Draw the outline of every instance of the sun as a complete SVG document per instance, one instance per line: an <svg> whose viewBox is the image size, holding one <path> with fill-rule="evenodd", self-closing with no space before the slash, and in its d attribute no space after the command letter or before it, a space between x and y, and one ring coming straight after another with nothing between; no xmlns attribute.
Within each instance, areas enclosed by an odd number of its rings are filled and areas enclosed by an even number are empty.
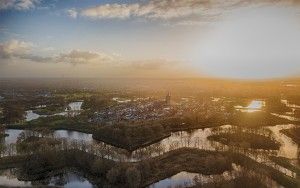
<svg viewBox="0 0 300 188"><path fill-rule="evenodd" d="M299 51L300 47L300 21L300 10L294 7L290 7L268 6L270 7L242 8L233 11L218 22L212 25L210 31L203 37L197 46L192 50L193 54L195 68L196 68L209 75L228 78L251 79L266 79L290 76L295 76L300 74L300 55Z"/></svg>

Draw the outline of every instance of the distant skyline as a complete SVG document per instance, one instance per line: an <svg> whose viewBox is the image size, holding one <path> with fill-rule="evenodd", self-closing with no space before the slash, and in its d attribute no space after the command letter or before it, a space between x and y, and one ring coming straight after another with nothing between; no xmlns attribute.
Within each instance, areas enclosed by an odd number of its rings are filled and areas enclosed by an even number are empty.
<svg viewBox="0 0 300 188"><path fill-rule="evenodd" d="M215 0L158 0L124 1L100 0L70 0L66 1L52 0L0 0L0 77L148 77L152 78L171 77L212 77L246 79L264 79L300 76L300 0L232 0L227 1Z"/></svg>

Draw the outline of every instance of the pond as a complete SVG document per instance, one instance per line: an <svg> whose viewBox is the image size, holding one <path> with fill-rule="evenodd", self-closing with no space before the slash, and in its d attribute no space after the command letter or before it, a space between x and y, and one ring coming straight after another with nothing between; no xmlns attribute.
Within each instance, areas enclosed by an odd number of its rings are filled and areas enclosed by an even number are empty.
<svg viewBox="0 0 300 188"><path fill-rule="evenodd" d="M79 141L83 141L91 143L93 141L92 134L89 134L81 132L76 131L64 130L57 130L55 131L54 132L54 137L57 138L62 138L66 139L70 141L75 140Z"/></svg>
<svg viewBox="0 0 300 188"><path fill-rule="evenodd" d="M58 176L52 177L50 180L49 186L62 186L66 188L90 188L94 187L88 180L83 177L78 173L71 172L67 172L63 174Z"/></svg>
<svg viewBox="0 0 300 188"><path fill-rule="evenodd" d="M139 161L146 158L150 158L161 155L166 152L185 147L209 150L228 150L229 147L220 143L208 140L207 137L213 133L213 128L207 128L190 131L191 132L185 131L175 132L171 134L171 136L149 146L135 150L131 153L123 149L112 146L103 142L94 141L91 134L89 134L76 131L62 130L58 130L54 131L54 137L64 139L69 142L77 141L79 144L92 144L94 154L104 156L106 158L118 161L128 161L130 162ZM275 167L279 170L290 176L294 176L294 173L286 170L277 165L277 168L268 158L269 155L281 156L293 159L297 157L298 146L288 137L280 133L280 130L292 127L293 125L279 125L272 127L266 127L273 132L274 136L281 144L279 151L267 150L237 150L257 161L266 163L270 166ZM5 145L16 143L18 137L24 130L18 130L8 129L4 132L10 135L5 138ZM232 128L230 124L219 127L223 129Z"/></svg>
<svg viewBox="0 0 300 188"><path fill-rule="evenodd" d="M296 122L300 122L300 118L298 118L294 117L296 109L300 109L300 106L295 104L291 104L288 100L284 99L281 99L281 103L285 105L287 107L291 109L291 111L289 112L284 113L286 114L271 113L272 115L285 119Z"/></svg>
<svg viewBox="0 0 300 188"><path fill-rule="evenodd" d="M35 114L32 110L28 110L27 112L26 110L25 121L29 121L37 119L40 117L47 117L47 115L40 115L36 113Z"/></svg>
<svg viewBox="0 0 300 188"><path fill-rule="evenodd" d="M253 100L249 105L245 107L241 106L235 106L235 109L242 112L254 112L261 111L262 109L265 105L265 101L263 100Z"/></svg>
<svg viewBox="0 0 300 188"><path fill-rule="evenodd" d="M0 170L0 186L18 187L31 187L31 182L22 181L17 179L18 178L14 175L16 170L17 169L8 169L4 170Z"/></svg>
<svg viewBox="0 0 300 188"><path fill-rule="evenodd" d="M96 187L92 184L85 178L79 173L73 172L68 170L59 175L58 175L46 180L42 180L38 182L22 181L17 178L17 169L13 168L13 169L0 170L0 186L19 187L30 187L34 185L43 186L43 187L48 186L57 186L61 187L61 186L69 188L89 188Z"/></svg>
<svg viewBox="0 0 300 188"><path fill-rule="evenodd" d="M192 173L183 171L169 178L167 178L151 185L150 184L149 188L158 188L175 187L189 187L195 185L194 178L195 180L195 177L202 175L197 173Z"/></svg>
<svg viewBox="0 0 300 188"><path fill-rule="evenodd" d="M77 101L79 102L73 102L69 103L67 109L66 107L65 111L51 115L50 116L56 115L60 115L64 116L68 115L75 116L79 114L82 109L82 107L81 109L83 102L81 101ZM25 112L25 120L27 121L31 121L39 118L40 117L46 117L49 115L40 115L36 113L35 113L31 110L29 110Z"/></svg>
<svg viewBox="0 0 300 188"><path fill-rule="evenodd" d="M287 115L283 115L275 113L271 113L272 115L285 119L296 122L300 122L300 118L298 118L291 116Z"/></svg>
<svg viewBox="0 0 300 188"><path fill-rule="evenodd" d="M287 100L285 99L281 99L281 103L285 104L287 107L292 108L300 108L300 105L292 104Z"/></svg>
<svg viewBox="0 0 300 188"><path fill-rule="evenodd" d="M203 129L199 129L191 131L192 132L183 131L171 133L171 136L151 145L134 151L131 156L131 160L136 161L134 160L139 160L142 158L147 158L157 156L163 153L177 149L185 147L196 148L208 150L215 150L216 146L220 146L221 144L214 142L208 140L207 137L212 134L212 132L211 128L207 128ZM228 125L224 125L226 126L221 126L224 127L228 127Z"/></svg>
<svg viewBox="0 0 300 188"><path fill-rule="evenodd" d="M131 99L124 99L117 97L113 97L112 100L117 102L120 103L126 103L131 102Z"/></svg>
<svg viewBox="0 0 300 188"><path fill-rule="evenodd" d="M190 132L186 131L175 132L171 134L171 136L164 139L158 142L142 148L138 149L134 151L129 155L124 150L110 145L103 142L96 141L92 139L92 134L85 133L76 131L64 130L57 130L53 132L54 138L61 138L66 140L70 142L75 141L84 142L87 144L91 144L101 146L108 148L113 152L115 156L131 161L137 161L146 158L157 156L163 153L173 150L185 147L202 149L209 150L213 150L220 149L225 150L229 147L225 145L218 142L211 141L206 138L212 134L212 128L206 128L204 129L200 129L194 130ZM290 128L296 126L291 124L285 125L279 125L268 127L267 128L271 130L276 140L282 144L277 155L293 159L297 157L298 145L294 143L291 139L280 132L280 130ZM4 132L10 136L5 137L5 145L9 144L16 143L19 135L24 131L22 130L10 129L6 129ZM220 127L222 129L226 129L232 127L231 125L225 125Z"/></svg>
<svg viewBox="0 0 300 188"><path fill-rule="evenodd" d="M187 187L198 186L200 187L206 184L213 183L221 183L224 181L229 181L239 177L243 175L249 176L253 176L252 177L256 175L262 182L265 186L269 188L278 187L283 187L278 184L278 183L271 179L266 176L259 175L255 172L243 169L242 167L233 163L232 166L232 170L230 171L226 171L221 174L205 175L197 173L194 173L183 171L172 176L168 178L164 179L152 184L148 188L182 188Z"/></svg>
<svg viewBox="0 0 300 188"><path fill-rule="evenodd" d="M227 180L234 179L241 170L241 167L233 163L232 166L233 170L231 171L226 171L221 174L209 175L205 175L197 173L194 173L183 171L172 176L168 178L164 179L149 186L149 188L156 188L177 187L189 187L194 186L199 183L204 184L208 183L215 182L218 180L225 179Z"/></svg>
<svg viewBox="0 0 300 188"><path fill-rule="evenodd" d="M89 143L93 141L92 134L89 134L81 132L76 131L64 130L57 130L53 132L53 136L56 138L62 138L67 140L68 141L82 141L89 142ZM6 145L16 143L21 133L25 131L24 130L14 129L7 129L6 128L5 133L9 135L5 137L5 143ZM28 131L30 130L25 130Z"/></svg>
<svg viewBox="0 0 300 188"><path fill-rule="evenodd" d="M279 150L278 155L279 156L285 157L290 159L294 159L298 157L298 144L295 143L291 138L280 132L280 130L292 128L296 126L292 124L287 124L285 125L279 125L267 127L269 129L272 131L277 141L279 141L281 145Z"/></svg>
<svg viewBox="0 0 300 188"><path fill-rule="evenodd" d="M17 140L19 136L23 131L24 130L12 129L7 129L5 130L5 134L8 134L9 135L5 137L5 142L6 146L7 144L11 144L16 143Z"/></svg>
<svg viewBox="0 0 300 188"><path fill-rule="evenodd" d="M83 109L81 108L83 103L82 101L77 101L79 102L75 102L69 103L68 107L69 109L64 110L66 111L70 110L75 111L79 111Z"/></svg>

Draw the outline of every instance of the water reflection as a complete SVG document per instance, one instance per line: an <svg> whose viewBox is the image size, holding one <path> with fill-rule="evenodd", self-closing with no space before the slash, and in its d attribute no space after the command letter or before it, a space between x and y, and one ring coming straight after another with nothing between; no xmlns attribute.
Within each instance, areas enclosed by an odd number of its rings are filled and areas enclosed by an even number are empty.
<svg viewBox="0 0 300 188"><path fill-rule="evenodd" d="M65 111L71 110L74 111L79 111L83 109L81 108L83 103L82 101L78 101L80 102L75 102L69 103L68 107Z"/></svg>
<svg viewBox="0 0 300 188"><path fill-rule="evenodd" d="M281 103L285 104L287 107L292 108L300 108L300 105L292 104L287 100L285 99L281 99Z"/></svg>
<svg viewBox="0 0 300 188"><path fill-rule="evenodd" d="M64 112L58 113L53 115L57 115L68 116L73 117L80 114L82 109L81 107L82 107L83 102L82 101L76 102L69 103Z"/></svg>
<svg viewBox="0 0 300 188"><path fill-rule="evenodd" d="M236 178L242 169L241 166L239 166L233 163L232 166L232 171L226 171L221 174L211 175L202 175L204 174L186 172L184 171L165 179L155 183L149 186L149 188L155 188L176 187L189 187L201 184L201 185L218 181L219 180L230 180Z"/></svg>
<svg viewBox="0 0 300 188"><path fill-rule="evenodd" d="M123 161L132 162L161 155L169 151L170 151L185 147L202 149L207 150L213 150L224 151L231 150L235 152L243 153L258 162L262 162L292 177L295 177L295 173L277 165L269 160L269 156L281 156L293 159L297 157L298 146L288 137L280 133L280 129L285 129L293 127L295 125L279 125L272 127L268 127L265 129L270 129L274 135L275 139L281 143L279 151L271 150L262 150L247 148L242 148L231 146L230 147L221 143L207 140L207 137L214 133L214 129L222 129L225 131L234 127L230 125L225 125L218 128L208 128L195 130L191 132L183 131L171 133L171 136L149 146L135 150L131 153L123 149L112 146L103 142L94 141L91 134L74 131L60 130L54 131L52 136L57 139L61 139L61 144L55 147L58 149L78 149L95 154L95 155L117 161ZM5 152L2 152L1 155L17 155L16 144L18 137L24 130L17 130L9 129L4 132L10 135L5 138L3 143L6 147Z"/></svg>
<svg viewBox="0 0 300 188"><path fill-rule="evenodd" d="M294 122L300 121L300 118L296 118L288 115L283 115L275 113L271 113L272 115L285 119L292 121L296 121Z"/></svg>
<svg viewBox="0 0 300 188"><path fill-rule="evenodd" d="M58 176L52 177L50 180L49 186L62 186L66 188L90 188L95 187L86 179L81 175L79 173L71 172L67 172Z"/></svg>
<svg viewBox="0 0 300 188"><path fill-rule="evenodd" d="M120 103L126 103L131 102L131 99L124 99L117 97L113 97L112 100L117 102Z"/></svg>
<svg viewBox="0 0 300 188"><path fill-rule="evenodd" d="M194 173L187 172L183 171L171 177L160 181L149 186L149 188L158 188L175 187L190 187L195 185L194 179L199 176L202 176L202 174Z"/></svg>
<svg viewBox="0 0 300 188"><path fill-rule="evenodd" d="M0 186L17 187L31 187L31 182L29 182L18 180L15 174L16 174L16 169L7 169L5 170L0 170Z"/></svg>
<svg viewBox="0 0 300 188"><path fill-rule="evenodd" d="M6 145L16 143L17 140L19 136L24 130L12 129L7 129L5 130L5 134L8 134L9 135L5 137L5 143Z"/></svg>
<svg viewBox="0 0 300 188"><path fill-rule="evenodd" d="M164 139L159 142L143 148L137 150L132 153L131 158L132 161L138 160L142 158L147 158L157 156L169 151L185 147L196 148L208 150L215 150L218 145L221 145L218 143L207 140L207 137L212 134L212 132L211 128L204 128L206 129L201 129L195 130L192 132L183 131L177 132L172 133L170 137Z"/></svg>
<svg viewBox="0 0 300 188"><path fill-rule="evenodd" d="M36 113L35 114L32 110L28 110L27 112L26 110L25 121L29 121L37 119L40 117L46 117L46 115L40 115Z"/></svg>
<svg viewBox="0 0 300 188"><path fill-rule="evenodd" d="M277 141L281 142L281 146L279 150L278 156L287 157L285 158L293 159L297 158L298 154L298 146L291 138L280 132L280 130L293 128L296 126L292 124L289 124L285 125L279 125L267 127L269 129L272 131Z"/></svg>
<svg viewBox="0 0 300 188"><path fill-rule="evenodd" d="M285 105L287 107L291 109L291 111L289 112L284 113L286 114L271 113L272 115L285 119L292 121L299 122L300 120L300 118L298 118L294 117L296 109L300 109L300 106L295 104L291 104L288 100L284 99L281 99L281 103Z"/></svg>
<svg viewBox="0 0 300 188"><path fill-rule="evenodd" d="M79 114L82 109L82 107L81 109L83 102L81 101L77 101L79 102L73 102L69 103L65 111L51 115L40 115L36 113L35 113L31 110L26 111L25 114L25 120L27 121L31 121L39 118L40 117L44 117L56 115L69 116L75 116Z"/></svg>
<svg viewBox="0 0 300 188"><path fill-rule="evenodd" d="M236 110L238 110L242 112L254 112L261 111L262 109L265 105L265 101L261 100L253 100L249 105L245 107L241 106L235 106Z"/></svg>
<svg viewBox="0 0 300 188"><path fill-rule="evenodd" d="M90 143L92 143L93 140L92 135L93 134L89 134L81 132L76 131L62 130L58 130L54 131L54 136L55 138L59 138L68 139L70 141L74 140L83 141Z"/></svg>
<svg viewBox="0 0 300 188"><path fill-rule="evenodd" d="M47 180L47 179L39 181L32 181L34 182L28 181L22 181L17 178L17 169L13 168L13 169L0 170L0 186L19 187L30 187L34 185L35 186L43 187L48 186L55 186L71 188L89 188L96 187L93 185L85 178L79 173L74 172L70 170L63 172L62 173Z"/></svg>
<svg viewBox="0 0 300 188"><path fill-rule="evenodd" d="M225 171L224 173L217 175L206 175L195 173L186 172L184 171L155 183L149 186L149 188L166 188L166 187L170 188L175 187L173 188L182 187L191 187L195 186L197 187L201 187L210 183L215 183L212 185L208 187L216 187L213 185L221 185L225 182L223 181L228 181L233 180L239 177L247 177L252 178L256 177L258 181L259 179L265 186L266 187L270 188L277 187L283 187L276 182L265 175L259 174L258 173L248 169L248 170L243 169L242 167L237 165L233 163L232 165L233 169L230 171Z"/></svg>
<svg viewBox="0 0 300 188"><path fill-rule="evenodd" d="M88 143L92 143L93 141L92 134L89 134L81 132L76 131L64 130L57 130L53 132L53 135L54 138L58 138L65 139L69 141L84 141ZM17 142L18 138L23 132L27 132L27 134L33 133L33 131L29 130L10 129L6 129L4 133L9 135L5 137L4 141L5 141L4 145L14 144ZM42 136L38 133L36 133L35 136ZM51 137L52 135L48 135Z"/></svg>
<svg viewBox="0 0 300 188"><path fill-rule="evenodd" d="M96 141L92 139L92 134L89 134L76 131L62 130L58 130L54 131L53 136L55 138L64 140L71 143L75 141L82 142L87 146L92 145L99 151L108 150L110 155L109 159L116 157L123 160L133 161L137 161L146 158L157 156L169 151L185 147L202 149L207 150L227 150L230 148L225 145L218 142L210 141L206 138L212 134L214 129L220 129L225 131L234 128L230 125L225 125L218 128L208 128L195 130L191 132L184 131L176 132L172 133L171 136L151 145L138 149L130 153L123 149L112 146L103 142ZM298 146L291 139L280 132L280 130L284 129L288 129L294 127L294 125L279 125L271 127L266 127L274 133L275 139L281 143L280 149L277 153L271 150L256 150L249 148L248 151L253 152L266 153L272 155L277 155L289 158L296 158L297 156ZM5 139L4 144L6 145L15 144L17 141L19 136L24 130L6 129L5 133L9 135ZM26 130L27 132L31 131Z"/></svg>

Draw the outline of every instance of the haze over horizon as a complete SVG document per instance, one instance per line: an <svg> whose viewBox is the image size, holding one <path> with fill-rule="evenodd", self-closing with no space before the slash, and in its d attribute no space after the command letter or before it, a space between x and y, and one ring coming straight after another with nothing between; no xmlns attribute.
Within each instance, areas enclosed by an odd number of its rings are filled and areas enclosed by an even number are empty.
<svg viewBox="0 0 300 188"><path fill-rule="evenodd" d="M293 77L300 77L300 5L298 0L264 0L260 1L234 0L227 1L211 0L192 0L182 1L178 0L118 1L110 1L106 0L96 1L89 0L83 1L74 0L66 1L48 0L5 0L0 2L0 77L37 77L41 78L56 77L143 77L150 78L213 77L231 79L267 79Z"/></svg>
<svg viewBox="0 0 300 188"><path fill-rule="evenodd" d="M214 187L241 188L300 188L300 0L0 0L0 187L65 187L92 188L96 187L127 188L210 188Z"/></svg>

